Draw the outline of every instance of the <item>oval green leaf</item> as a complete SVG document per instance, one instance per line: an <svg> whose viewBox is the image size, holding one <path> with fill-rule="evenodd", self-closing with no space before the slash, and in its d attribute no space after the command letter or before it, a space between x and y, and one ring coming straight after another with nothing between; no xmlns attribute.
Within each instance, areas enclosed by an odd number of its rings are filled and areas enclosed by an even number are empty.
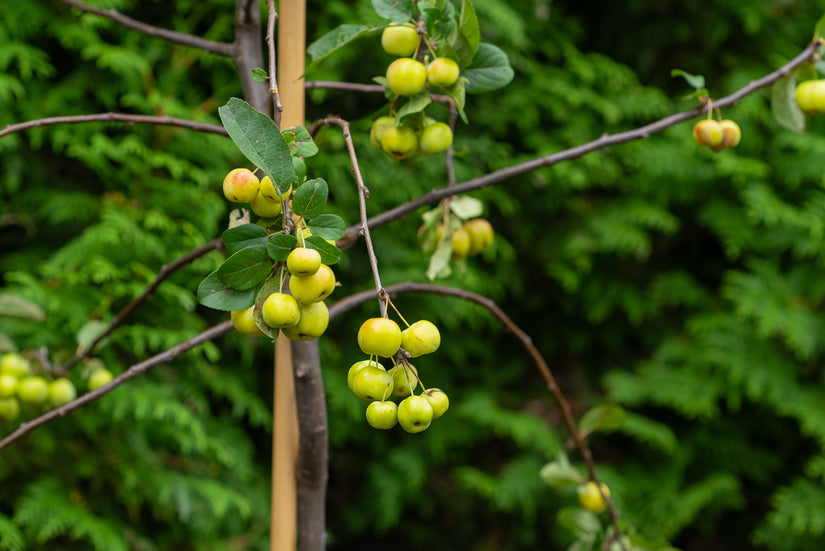
<svg viewBox="0 0 825 551"><path fill-rule="evenodd" d="M217 269L218 278L226 285L237 290L246 290L257 286L263 282L272 268L272 261L269 257L265 245L246 247L232 255Z"/></svg>
<svg viewBox="0 0 825 551"><path fill-rule="evenodd" d="M323 237L313 235L304 240L307 247L315 249L320 253L322 262L325 264L330 265L336 264L340 259L341 255L341 251L334 245L326 241Z"/></svg>
<svg viewBox="0 0 825 551"><path fill-rule="evenodd" d="M266 247L268 255L272 260L285 262L289 254L297 245L297 238L293 235L281 234L277 234L270 237Z"/></svg>
<svg viewBox="0 0 825 551"><path fill-rule="evenodd" d="M342 218L333 214L322 214L307 221L307 224L313 236L318 236L324 239L337 240L344 237L346 228L346 224Z"/></svg>
<svg viewBox="0 0 825 551"><path fill-rule="evenodd" d="M602 431L606 432L616 430L622 427L627 419L627 412L619 406L613 405L607 405L603 406L598 406L587 411L582 417L579 423L579 430L584 435L597 431Z"/></svg>
<svg viewBox="0 0 825 551"><path fill-rule="evenodd" d="M229 287L222 282L215 271L209 274L198 286L197 294L199 302L203 305L217 310L226 311L241 310L247 308L253 304L257 292L256 288L240 291Z"/></svg>
<svg viewBox="0 0 825 551"><path fill-rule="evenodd" d="M223 233L224 246L231 255L249 246L265 245L267 238L267 233L264 228L256 224L247 223L228 229Z"/></svg>
<svg viewBox="0 0 825 551"><path fill-rule="evenodd" d="M462 71L462 75L468 79L466 93L481 93L498 89L510 83L515 76L506 53L496 46L486 43L480 43L475 57L470 65Z"/></svg>
<svg viewBox="0 0 825 551"><path fill-rule="evenodd" d="M410 0L372 0L372 6L378 16L393 23L400 23L407 22L412 17L412 6Z"/></svg>
<svg viewBox="0 0 825 551"><path fill-rule="evenodd" d="M296 192L293 198L292 207L294 213L307 219L320 215L326 203L328 194L328 187L326 181L321 178L316 178L305 182Z"/></svg>

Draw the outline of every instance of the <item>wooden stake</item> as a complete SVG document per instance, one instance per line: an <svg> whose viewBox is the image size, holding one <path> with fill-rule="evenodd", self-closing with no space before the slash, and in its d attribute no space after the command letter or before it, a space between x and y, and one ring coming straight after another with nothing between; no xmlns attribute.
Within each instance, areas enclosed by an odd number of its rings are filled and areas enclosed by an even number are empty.
<svg viewBox="0 0 825 551"><path fill-rule="evenodd" d="M271 532L270 551L294 551L296 546L297 501L296 484L296 464L298 444L298 430L291 348L289 340L281 333L276 342L274 399ZM279 2L277 70L277 79L281 103L284 107L281 119L282 128L304 124L305 113L304 82L299 77L304 73L306 11L305 0L287 0Z"/></svg>

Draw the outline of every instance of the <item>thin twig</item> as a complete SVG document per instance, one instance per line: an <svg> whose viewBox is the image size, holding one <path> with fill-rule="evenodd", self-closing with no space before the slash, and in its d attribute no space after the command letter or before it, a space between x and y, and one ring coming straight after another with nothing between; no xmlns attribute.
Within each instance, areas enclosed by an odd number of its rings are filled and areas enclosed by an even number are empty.
<svg viewBox="0 0 825 551"><path fill-rule="evenodd" d="M579 158L589 153L626 142L649 137L653 134L703 114L708 109L707 104L703 106L669 116L636 129L611 135L607 133L588 143L492 172L485 175L456 185L432 190L417 198L376 215L368 220L368 226L374 228L399 219L421 207L437 202L444 198L481 189L494 184L564 161ZM785 65L759 79L753 81L739 90L714 102L717 107L727 107L735 104L744 97L769 85L789 74L793 69L807 61L815 54L821 43L821 39L815 39L804 50ZM360 234L360 225L354 225L347 229L345 237L338 241L339 248L351 246Z"/></svg>
<svg viewBox="0 0 825 551"><path fill-rule="evenodd" d="M106 10L90 6L77 0L61 0L62 2L87 13L91 13L104 17L121 24L126 27L139 31L150 36L161 38L170 42L186 46L194 47L210 53L231 57L235 50L233 44L214 41L185 33L178 32L156 27L128 17L113 9Z"/></svg>
<svg viewBox="0 0 825 551"><path fill-rule="evenodd" d="M109 112L93 114L50 117L8 125L0 131L0 137L29 129L58 124L74 124L92 122L109 122L124 123L128 125L141 124L149 124L181 127L201 132L228 135L226 131L222 126L208 123L202 123L190 120L166 116L152 116Z"/></svg>
<svg viewBox="0 0 825 551"><path fill-rule="evenodd" d="M89 392L62 406L52 410L28 422L23 423L13 432L0 441L0 450L41 426L55 419L62 417L84 405L106 394L127 381L157 365L166 363L183 353L206 342L213 340L232 330L233 326L230 319L210 328L199 334L159 354L131 366L124 372L107 384Z"/></svg>
<svg viewBox="0 0 825 551"><path fill-rule="evenodd" d="M457 185L454 168L454 139L450 144L446 152L445 165L447 176L448 186L452 186ZM453 99L449 97L449 112L448 125L454 138L455 135L455 126L458 114L457 107Z"/></svg>
<svg viewBox="0 0 825 551"><path fill-rule="evenodd" d="M353 83L349 82L327 81L305 81L305 89L325 89L366 93L384 93L386 89L381 85ZM442 103L450 103L452 100L448 95L440 94L431 94L432 100Z"/></svg>
<svg viewBox="0 0 825 551"><path fill-rule="evenodd" d="M163 281L167 279L180 268L211 251L223 247L223 238L217 238L201 246L188 252L176 260L162 266L157 276L145 290L122 309L119 313L115 315L110 325L87 346L79 349L76 355L55 370L55 375L62 375L78 363L89 356L100 342L111 334L138 306L151 297Z"/></svg>
<svg viewBox="0 0 825 551"><path fill-rule="evenodd" d="M346 144L358 189L361 224L368 254L382 317L386 317L386 295L380 279L377 261L367 223L366 201L369 191L365 185L359 166L348 122L338 117L328 117L315 123L326 125L335 124L341 127Z"/></svg>
<svg viewBox="0 0 825 551"><path fill-rule="evenodd" d="M275 8L274 0L266 0L268 8L268 20L266 37L266 41L268 45L269 65L269 80L270 86L269 90L272 95L273 103L273 119L276 125L280 128L283 109L278 88L276 76L276 44L274 32L275 26L275 22L278 18L278 14Z"/></svg>
<svg viewBox="0 0 825 551"><path fill-rule="evenodd" d="M487 309L509 331L515 336L532 360L561 409L565 424L585 462L590 478L601 487L590 448L578 429L569 403L556 381L549 367L529 336L502 310L491 299L470 291L438 285L412 282L406 282L385 287L385 292L390 296L406 293L428 293L456 297L476 303ZM348 296L338 301L329 307L330 319L367 301L373 296L372 291L365 291ZM603 495L609 511L613 527L623 548L624 545L620 538L622 533L618 523L619 513L607 496Z"/></svg>

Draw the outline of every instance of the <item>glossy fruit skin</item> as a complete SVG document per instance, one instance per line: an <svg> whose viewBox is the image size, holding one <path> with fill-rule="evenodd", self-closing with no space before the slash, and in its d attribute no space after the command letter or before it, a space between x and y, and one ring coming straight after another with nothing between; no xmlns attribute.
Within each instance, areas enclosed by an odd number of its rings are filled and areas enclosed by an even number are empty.
<svg viewBox="0 0 825 551"><path fill-rule="evenodd" d="M409 396L418 385L417 371L414 366L408 365L409 372L405 372L404 366L400 364L392 368L387 372L392 376L393 382L393 387L392 394L397 397Z"/></svg>
<svg viewBox="0 0 825 551"><path fill-rule="evenodd" d="M403 96L416 94L423 89L427 81L427 70L422 63L414 59L405 57L397 59L390 64L387 69L386 74L387 85L394 94Z"/></svg>
<svg viewBox="0 0 825 551"><path fill-rule="evenodd" d="M282 203L280 199L273 201L262 195L260 192L251 200L250 205L252 211L258 216L264 218L272 218L279 215L282 210Z"/></svg>
<svg viewBox="0 0 825 551"><path fill-rule="evenodd" d="M578 487L577 492L580 505L587 510L596 513L602 513L606 508L606 504L602 496L596 483L592 481L588 481ZM605 495L609 498L610 494L609 488L605 484L601 484L601 488Z"/></svg>
<svg viewBox="0 0 825 551"><path fill-rule="evenodd" d="M4 421L12 421L18 417L20 412L20 404L17 398L13 397L0 398L0 418Z"/></svg>
<svg viewBox="0 0 825 551"><path fill-rule="evenodd" d="M416 152L418 148L418 136L413 129L405 126L391 126L386 128L382 136L381 145L384 152L391 157L398 160L411 158Z"/></svg>
<svg viewBox="0 0 825 551"><path fill-rule="evenodd" d="M425 398L429 401L433 409L433 420L434 420L443 415L449 407L449 399L446 393L436 387L428 390L424 393Z"/></svg>
<svg viewBox="0 0 825 551"><path fill-rule="evenodd" d="M382 116L374 121L370 129L370 140L373 146L379 149L382 149L382 141L385 130L394 125L394 118L390 116Z"/></svg>
<svg viewBox="0 0 825 551"><path fill-rule="evenodd" d="M21 355L14 353L5 353L0 361L0 373L5 374L9 374L19 378L27 376L30 372L30 362Z"/></svg>
<svg viewBox="0 0 825 551"><path fill-rule="evenodd" d="M399 403L397 415L398 422L405 431L411 433L418 433L427 429L431 424L433 417L433 409L428 400L424 396L414 395L406 398Z"/></svg>
<svg viewBox="0 0 825 551"><path fill-rule="evenodd" d="M401 25L391 25L385 28L382 33L381 40L382 47L387 54L403 57L411 56L415 51L419 43L419 37L418 33L413 25L408 23Z"/></svg>
<svg viewBox="0 0 825 551"><path fill-rule="evenodd" d="M431 322L427 320L418 320L402 331L402 338L401 347L408 351L411 357L416 357L434 352L439 348L441 341L440 333L437 327Z"/></svg>
<svg viewBox="0 0 825 551"><path fill-rule="evenodd" d="M289 281L289 288L292 295L300 304L310 304L321 301L330 295L335 290L335 276L331 268L325 264L321 264L317 272L310 276L306 277L291 277Z"/></svg>
<svg viewBox="0 0 825 551"><path fill-rule="evenodd" d="M319 269L322 263L321 255L317 250L305 247L299 247L292 250L288 256L286 262L287 268L292 276L299 277L308 277L314 275Z"/></svg>
<svg viewBox="0 0 825 551"><path fill-rule="evenodd" d="M452 143L453 137L452 131L446 123L438 122L424 128L419 137L418 148L418 152L423 155L437 154L446 151Z"/></svg>
<svg viewBox="0 0 825 551"><path fill-rule="evenodd" d="M362 360L353 364L348 371L347 384L348 382L348 388L352 388L355 375L362 369L368 366L376 367L378 369L386 371L385 367L380 363L373 360Z"/></svg>
<svg viewBox="0 0 825 551"><path fill-rule="evenodd" d="M357 339L360 348L365 354L386 357L391 357L395 355L401 345L402 333L397 323L386 318L370 318L364 322L359 329Z"/></svg>
<svg viewBox="0 0 825 551"><path fill-rule="evenodd" d="M293 340L313 340L318 338L326 331L329 321L329 313L326 304L322 302L318 302L310 304L300 304L300 320L296 325L282 328L282 332L289 338Z"/></svg>
<svg viewBox="0 0 825 551"><path fill-rule="evenodd" d="M282 328L294 326L298 324L301 317L301 310L298 303L293 296L283 293L271 293L265 300L262 306L261 311L262 318L267 325L274 328Z"/></svg>
<svg viewBox="0 0 825 551"><path fill-rule="evenodd" d="M393 380L391 375L382 368L370 365L364 367L356 372L353 377L352 383L349 387L353 395L362 400L370 402L384 399L385 395L391 395L393 388Z"/></svg>
<svg viewBox="0 0 825 551"><path fill-rule="evenodd" d="M229 315L235 329L242 334L250 336L261 336L264 334L258 327L254 320L253 311L254 306L250 306L249 308L243 310L233 311Z"/></svg>
<svg viewBox="0 0 825 551"><path fill-rule="evenodd" d="M0 397L10 397L15 396L17 387L19 383L18 378L13 375L7 373L0 375Z"/></svg>
<svg viewBox="0 0 825 551"><path fill-rule="evenodd" d="M710 148L715 152L718 152L730 148L735 147L741 142L741 130L737 123L731 120L726 119L719 122L720 127L723 133L723 138L719 144Z"/></svg>
<svg viewBox="0 0 825 551"><path fill-rule="evenodd" d="M696 142L700 145L712 147L721 143L723 136L723 132L719 123L711 119L705 119L697 122L693 128L693 135Z"/></svg>
<svg viewBox="0 0 825 551"><path fill-rule="evenodd" d="M432 85L444 88L451 86L458 80L460 70L458 64L452 59L444 57L440 57L433 60L427 67L427 81Z"/></svg>
<svg viewBox="0 0 825 551"><path fill-rule="evenodd" d="M17 395L21 402L32 405L39 405L45 402L48 395L48 384L43 377L36 376L32 376L20 380L17 390Z"/></svg>
<svg viewBox="0 0 825 551"><path fill-rule="evenodd" d="M475 256L482 253L492 245L494 238L494 231L492 225L486 219L476 218L466 223L463 227L470 237L470 246L468 252L468 256Z"/></svg>
<svg viewBox="0 0 825 551"><path fill-rule="evenodd" d="M241 203L247 203L252 201L257 195L259 191L260 183L259 179L249 170L245 168L236 168L228 173L223 182L223 192L225 196L229 201Z"/></svg>
<svg viewBox="0 0 825 551"><path fill-rule="evenodd" d="M279 202L283 199L288 198L292 190L292 185L285 193L281 194L277 188L268 176L265 176L260 182L259 192L262 196L271 201L277 201Z"/></svg>
<svg viewBox="0 0 825 551"><path fill-rule="evenodd" d="M451 237L452 249L451 259L459 260L467 257L470 249L470 236L464 228L458 228L453 233Z"/></svg>
<svg viewBox="0 0 825 551"><path fill-rule="evenodd" d="M90 391L95 390L111 382L113 378L113 374L107 369L96 369L91 374L86 385Z"/></svg>
<svg viewBox="0 0 825 551"><path fill-rule="evenodd" d="M374 428L382 430L388 430L394 427L397 423L397 405L391 401L373 401L366 407L366 417L368 424Z"/></svg>
<svg viewBox="0 0 825 551"><path fill-rule="evenodd" d="M48 399L50 404L54 407L58 407L66 404L77 398L77 391L73 383L68 378L59 378L48 384Z"/></svg>
<svg viewBox="0 0 825 551"><path fill-rule="evenodd" d="M825 113L825 78L818 80L810 80L801 82L797 87L795 92L795 96L797 103L804 113L811 115L815 115Z"/></svg>

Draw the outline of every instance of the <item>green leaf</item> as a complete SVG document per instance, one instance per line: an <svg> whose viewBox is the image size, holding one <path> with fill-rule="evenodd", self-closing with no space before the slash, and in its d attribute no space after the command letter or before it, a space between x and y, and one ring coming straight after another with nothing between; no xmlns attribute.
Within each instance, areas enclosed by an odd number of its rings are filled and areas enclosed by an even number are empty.
<svg viewBox="0 0 825 551"><path fill-rule="evenodd" d="M308 130L303 125L286 129L281 132L290 149L292 155L306 158L314 156L318 153L318 148L314 142Z"/></svg>
<svg viewBox="0 0 825 551"><path fill-rule="evenodd" d="M780 125L790 130L801 133L805 131L805 117L798 105L795 98L796 80L793 74L790 74L772 85L771 106L772 112L775 118Z"/></svg>
<svg viewBox="0 0 825 551"><path fill-rule="evenodd" d="M277 261L286 261L289 254L297 245L297 238L293 235L281 234L271 235L266 246L267 252L271 259Z"/></svg>
<svg viewBox="0 0 825 551"><path fill-rule="evenodd" d="M245 248L231 255L217 270L218 276L223 283L236 290L246 290L257 286L263 282L272 269L272 262L269 258L266 246L260 245Z"/></svg>
<svg viewBox="0 0 825 551"><path fill-rule="evenodd" d="M437 246L435 251L431 257L426 274L429 280L433 280L448 277L452 272L450 265L452 250L452 232L444 232L442 237Z"/></svg>
<svg viewBox="0 0 825 551"><path fill-rule="evenodd" d="M468 196L460 196L450 200L450 210L458 217L466 220L478 217L483 214L484 203L478 199Z"/></svg>
<svg viewBox="0 0 825 551"><path fill-rule="evenodd" d="M107 330L110 324L101 320L90 320L81 326L77 334L77 338L78 346L81 351L86 349L92 342Z"/></svg>
<svg viewBox="0 0 825 551"><path fill-rule="evenodd" d="M336 240L343 238L345 234L346 224L342 218L333 214L322 214L307 221L307 225L312 235L321 237L325 239Z"/></svg>
<svg viewBox="0 0 825 551"><path fill-rule="evenodd" d="M469 80L461 75L454 84L445 90L448 96L452 98L455 103L457 111L463 122L468 123L468 119L464 110L465 102L466 104L466 86Z"/></svg>
<svg viewBox="0 0 825 551"><path fill-rule="evenodd" d="M564 456L564 460L557 460L546 464L541 470L539 474L541 479L547 484L552 487L567 487L582 483L587 480L576 466L570 464L566 459L566 455L560 454Z"/></svg>
<svg viewBox="0 0 825 551"><path fill-rule="evenodd" d="M462 75L467 78L466 92L471 94L492 91L505 86L513 80L514 73L506 53L496 46L486 43L481 43L478 48L477 54L470 65L462 71Z"/></svg>
<svg viewBox="0 0 825 551"><path fill-rule="evenodd" d="M0 295L0 316L12 317L37 321L44 321L46 316L44 311L35 303L19 295L9 292L2 292Z"/></svg>
<svg viewBox="0 0 825 551"><path fill-rule="evenodd" d="M591 433L597 430L607 432L619 429L623 426L627 418L627 412L621 407L614 405L604 405L595 407L587 411L582 417L579 423L579 429L583 436Z"/></svg>
<svg viewBox="0 0 825 551"><path fill-rule="evenodd" d="M254 68L252 71L252 76L253 80L260 83L265 82L269 79L268 73L264 69L260 68Z"/></svg>
<svg viewBox="0 0 825 551"><path fill-rule="evenodd" d="M686 72L680 69L672 69L670 73L672 77L683 77L688 84L690 86L697 90L701 89L705 87L705 80L704 76L700 75L694 75Z"/></svg>
<svg viewBox="0 0 825 551"><path fill-rule="evenodd" d="M340 260L341 254L341 250L334 245L326 241L323 237L313 235L305 239L305 245L310 248L317 250L321 254L321 259L324 264L331 265L335 264Z"/></svg>
<svg viewBox="0 0 825 551"><path fill-rule="evenodd" d="M202 280L198 287L197 294L199 302L203 305L217 310L226 311L242 310L247 308L253 304L257 291L255 287L245 290L237 290L227 286L222 282L216 271L211 273Z"/></svg>
<svg viewBox="0 0 825 551"><path fill-rule="evenodd" d="M271 294L281 292L281 287L280 274L276 274L265 282L258 292L254 300L253 317L259 329L265 334L273 339L277 338L279 331L277 328L272 328L265 323L262 317L262 308L265 301Z"/></svg>
<svg viewBox="0 0 825 551"><path fill-rule="evenodd" d="M823 14L817 22L814 29L814 37L817 38L821 37L825 37L825 14Z"/></svg>
<svg viewBox="0 0 825 551"><path fill-rule="evenodd" d="M425 90L415 95L409 97L409 100L397 110L395 117L395 124L398 125L404 117L423 111L432 101L430 93Z"/></svg>
<svg viewBox="0 0 825 551"><path fill-rule="evenodd" d="M309 45L307 51L313 61L305 69L305 75L313 68L334 51L347 45L351 42L374 31L382 29L383 27L371 28L362 25L342 24L324 35Z"/></svg>
<svg viewBox="0 0 825 551"><path fill-rule="evenodd" d="M471 52L470 61L474 57L478 49L480 41L480 31L477 16L470 0L464 0L462 4L461 11L459 17L459 31Z"/></svg>
<svg viewBox="0 0 825 551"><path fill-rule="evenodd" d="M576 536L576 538L590 542L594 541L597 535L601 531L602 526L600 521L596 514L578 507L564 507L557 514L557 522Z"/></svg>
<svg viewBox="0 0 825 551"><path fill-rule="evenodd" d="M248 223L225 230L223 233L224 246L231 255L247 247L261 245L265 245L267 238L267 233L265 229L257 224Z"/></svg>
<svg viewBox="0 0 825 551"><path fill-rule="evenodd" d="M394 23L401 23L409 21L412 16L412 6L410 0L372 0L372 6L378 16Z"/></svg>
<svg viewBox="0 0 825 551"><path fill-rule="evenodd" d="M297 184L297 177L294 170L289 149L279 129L270 118L254 109L246 102L237 98L231 98L227 104L219 108L219 114L225 128L233 141L249 160L268 175L282 193L287 191L290 185Z"/></svg>
<svg viewBox="0 0 825 551"><path fill-rule="evenodd" d="M321 213L326 203L328 195L328 187L326 181L320 177L316 179L308 180L296 191L292 201L292 208L294 213L307 219L316 216Z"/></svg>

